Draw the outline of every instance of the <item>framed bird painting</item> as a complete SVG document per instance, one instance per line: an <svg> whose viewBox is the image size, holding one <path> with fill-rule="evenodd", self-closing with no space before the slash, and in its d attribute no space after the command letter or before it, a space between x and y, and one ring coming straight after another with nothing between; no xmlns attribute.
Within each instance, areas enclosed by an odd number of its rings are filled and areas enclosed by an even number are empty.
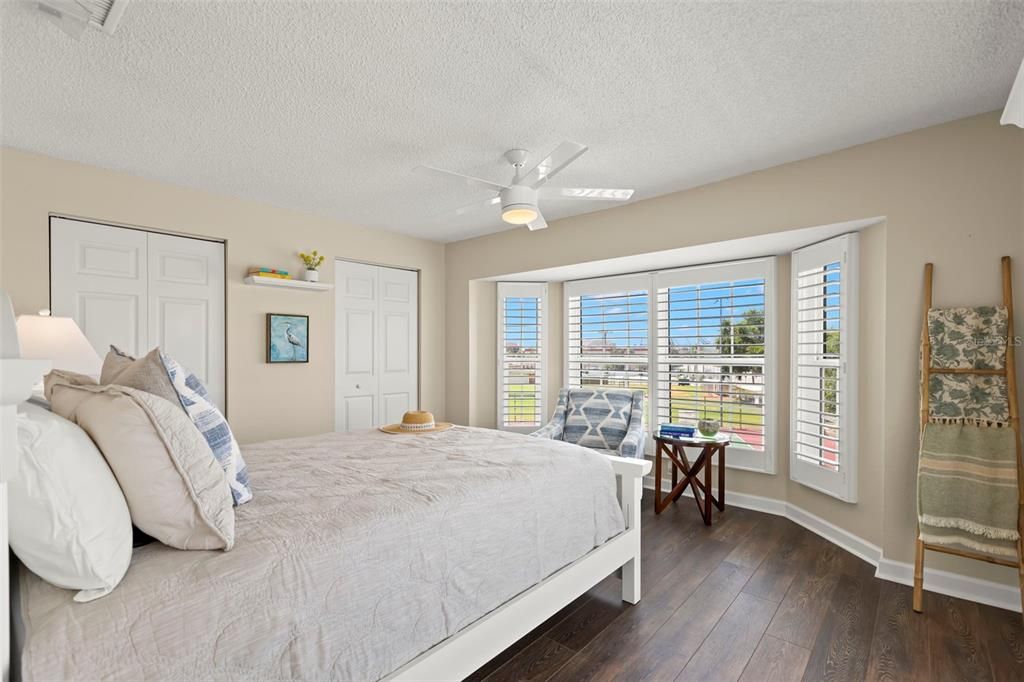
<svg viewBox="0 0 1024 682"><path fill-rule="evenodd" d="M305 315L292 315L268 313L266 317L267 323L267 363L309 363L309 317Z"/></svg>

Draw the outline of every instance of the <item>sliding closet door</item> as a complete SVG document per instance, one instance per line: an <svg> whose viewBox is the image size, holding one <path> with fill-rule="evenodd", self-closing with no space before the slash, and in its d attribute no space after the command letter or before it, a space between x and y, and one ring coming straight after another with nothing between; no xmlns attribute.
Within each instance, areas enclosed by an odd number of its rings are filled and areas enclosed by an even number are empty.
<svg viewBox="0 0 1024 682"><path fill-rule="evenodd" d="M198 376L208 391L212 400L223 409L225 396L225 325L223 244L150 232L148 236L149 286L148 297L149 347L158 346L166 353Z"/></svg>
<svg viewBox="0 0 1024 682"><path fill-rule="evenodd" d="M158 346L201 379L215 402L223 411L225 404L225 280L223 243L61 218L52 218L50 240L51 262L51 304L53 315L73 317L102 358L112 344L137 357Z"/></svg>
<svg viewBox="0 0 1024 682"><path fill-rule="evenodd" d="M403 413L418 407L418 297L416 272L338 260L336 264L335 302L336 350L335 428L339 431L365 429L400 421Z"/></svg>
<svg viewBox="0 0 1024 682"><path fill-rule="evenodd" d="M54 217L51 221L51 307L53 315L73 318L102 358L112 344L133 355L138 355L148 350L148 267L147 232Z"/></svg>

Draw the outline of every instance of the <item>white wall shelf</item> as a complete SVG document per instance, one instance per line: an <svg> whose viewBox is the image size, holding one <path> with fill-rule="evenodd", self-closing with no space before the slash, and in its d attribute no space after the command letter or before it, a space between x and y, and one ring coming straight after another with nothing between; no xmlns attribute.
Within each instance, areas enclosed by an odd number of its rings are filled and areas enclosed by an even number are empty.
<svg viewBox="0 0 1024 682"><path fill-rule="evenodd" d="M328 291L333 289L333 284L314 282L308 282L303 280L287 279L264 277L248 276L244 278L245 285L264 286L282 288L289 288L313 291Z"/></svg>

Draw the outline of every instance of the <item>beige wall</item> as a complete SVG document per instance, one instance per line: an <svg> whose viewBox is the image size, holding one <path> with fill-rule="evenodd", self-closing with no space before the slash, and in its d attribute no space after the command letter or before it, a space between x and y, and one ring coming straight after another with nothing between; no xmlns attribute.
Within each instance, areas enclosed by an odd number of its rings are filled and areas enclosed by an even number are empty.
<svg viewBox="0 0 1024 682"><path fill-rule="evenodd" d="M545 232L513 230L447 245L446 256L447 338L446 397L449 419L490 427L494 420L493 352L471 351L479 343L494 343L494 287L474 280L534 270L885 215L885 225L866 230L862 243L861 395L859 503L852 506L788 481L786 457L780 455L775 477L735 471L728 475L732 489L787 500L881 547L887 559L911 562L914 536L917 443L918 365L922 268L928 260L936 264L935 300L939 305L976 304L999 301L999 256L1011 254L1017 264L1016 289L1024 297L1024 130L998 126L998 115L993 112L622 207L557 221ZM929 558L929 565L1013 583L1013 572L952 558ZM487 295L471 295L481 287L491 289ZM788 270L788 262L780 270L780 281ZM475 336L486 326L488 338Z"/></svg>
<svg viewBox="0 0 1024 682"><path fill-rule="evenodd" d="M439 415L445 415L444 388L444 248L441 244L358 227L253 202L224 197L5 148L0 157L0 283L11 294L17 313L32 313L48 305L48 214L55 213L227 240L227 310L228 408L230 421L240 440L246 442L333 430L334 343L333 294L244 286L242 280L249 265L278 265L298 270L297 250L316 248L329 257L322 272L323 281L334 281L334 256L421 270L421 403ZM269 366L265 361L265 317L266 312L286 312L310 315L310 364Z"/></svg>

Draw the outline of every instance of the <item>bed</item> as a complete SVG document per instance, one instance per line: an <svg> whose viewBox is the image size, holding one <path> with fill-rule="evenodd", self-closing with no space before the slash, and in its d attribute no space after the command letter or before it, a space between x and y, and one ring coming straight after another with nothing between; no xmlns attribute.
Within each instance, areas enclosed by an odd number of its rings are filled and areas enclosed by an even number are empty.
<svg viewBox="0 0 1024 682"><path fill-rule="evenodd" d="M16 616L22 616L21 666L26 680L75 679L345 679L454 679L464 677L621 566L625 601L639 601L639 507L642 479L651 463L606 456L574 445L493 430L457 427L446 432L415 436L396 436L366 431L267 442L242 448L252 476L255 500L236 509L237 544L230 552L179 551L154 543L136 549L127 576L111 595L90 603L73 603L71 594L21 570Z"/></svg>

